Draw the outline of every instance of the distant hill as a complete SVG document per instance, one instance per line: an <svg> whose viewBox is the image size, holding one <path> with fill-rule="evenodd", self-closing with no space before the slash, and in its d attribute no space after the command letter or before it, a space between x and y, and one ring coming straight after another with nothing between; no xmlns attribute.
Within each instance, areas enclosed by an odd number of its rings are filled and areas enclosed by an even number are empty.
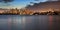
<svg viewBox="0 0 60 30"><path fill-rule="evenodd" d="M44 2L36 3L32 6L30 5L26 6L27 9L32 10L42 10L40 11L44 10L47 11L45 10L49 11L48 10L60 11L60 1L49 1L51 2L47 1L49 2Z"/></svg>

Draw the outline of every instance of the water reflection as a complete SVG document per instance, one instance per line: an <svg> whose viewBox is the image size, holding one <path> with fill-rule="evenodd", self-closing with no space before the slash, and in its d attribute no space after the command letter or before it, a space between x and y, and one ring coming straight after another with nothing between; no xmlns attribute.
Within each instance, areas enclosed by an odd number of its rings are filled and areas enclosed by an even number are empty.
<svg viewBox="0 0 60 30"><path fill-rule="evenodd" d="M52 30L53 18L53 16L49 16L49 30Z"/></svg>
<svg viewBox="0 0 60 30"><path fill-rule="evenodd" d="M49 28L50 26L50 30L60 30L59 27L60 29L60 16L54 15L56 16L48 16L50 17L49 26L50 24Z"/></svg>
<svg viewBox="0 0 60 30"><path fill-rule="evenodd" d="M59 16L55 15L51 16L47 15L33 16L26 16L14 15L0 15L0 30L59 30L60 26L60 16L58 15Z"/></svg>

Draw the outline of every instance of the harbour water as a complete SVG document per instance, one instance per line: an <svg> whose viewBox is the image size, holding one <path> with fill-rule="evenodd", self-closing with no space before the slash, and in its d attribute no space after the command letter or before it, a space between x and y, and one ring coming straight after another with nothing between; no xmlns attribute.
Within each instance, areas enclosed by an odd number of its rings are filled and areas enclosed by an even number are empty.
<svg viewBox="0 0 60 30"><path fill-rule="evenodd" d="M0 15L0 30L60 30L60 15L44 15L32 16L26 16L14 15Z"/></svg>

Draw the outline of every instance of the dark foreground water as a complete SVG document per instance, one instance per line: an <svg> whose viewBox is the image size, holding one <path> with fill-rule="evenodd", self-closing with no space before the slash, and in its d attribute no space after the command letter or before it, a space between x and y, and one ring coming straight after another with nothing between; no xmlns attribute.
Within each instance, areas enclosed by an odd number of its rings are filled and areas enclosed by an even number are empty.
<svg viewBox="0 0 60 30"><path fill-rule="evenodd" d="M0 30L60 30L60 16L58 15L52 15L54 16L46 15L34 16L26 16L14 15L0 15Z"/></svg>

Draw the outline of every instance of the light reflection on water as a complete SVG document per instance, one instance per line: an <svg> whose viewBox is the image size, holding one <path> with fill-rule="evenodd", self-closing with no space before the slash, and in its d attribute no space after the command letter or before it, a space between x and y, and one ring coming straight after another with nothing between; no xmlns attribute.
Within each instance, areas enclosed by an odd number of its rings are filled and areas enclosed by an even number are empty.
<svg viewBox="0 0 60 30"><path fill-rule="evenodd" d="M26 16L14 15L0 15L0 30L59 30L60 26L60 16L59 15L55 15L49 16L51 15L46 15L34 16Z"/></svg>

